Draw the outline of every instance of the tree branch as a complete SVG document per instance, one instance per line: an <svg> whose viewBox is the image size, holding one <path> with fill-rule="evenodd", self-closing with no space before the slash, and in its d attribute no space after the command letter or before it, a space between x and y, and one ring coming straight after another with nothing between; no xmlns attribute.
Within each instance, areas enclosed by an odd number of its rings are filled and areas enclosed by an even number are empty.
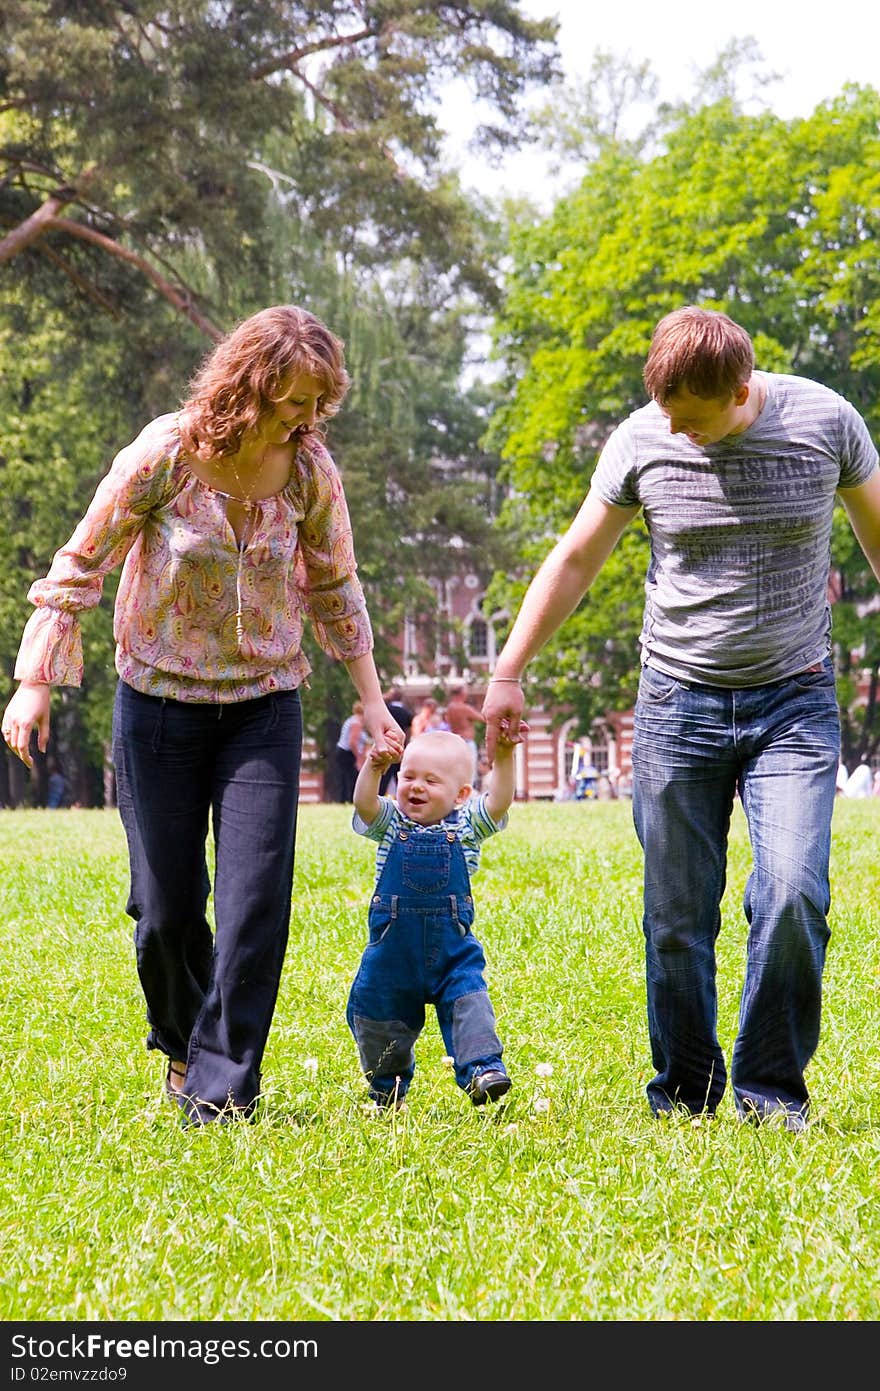
<svg viewBox="0 0 880 1391"><path fill-rule="evenodd" d="M62 271L83 294L94 301L102 309L118 321L122 317L117 307L93 285L89 282L72 267L56 252L50 247L44 237L37 249Z"/></svg>
<svg viewBox="0 0 880 1391"><path fill-rule="evenodd" d="M70 235L89 242L136 267L153 283L158 290L178 311L182 313L208 337L217 343L223 336L223 332L198 310L194 302L195 296L190 292L183 293L157 272L153 266L142 256L123 247L113 239L81 223L62 217L56 217L50 225Z"/></svg>
<svg viewBox="0 0 880 1391"><path fill-rule="evenodd" d="M357 135L360 129L347 119L340 109L328 98L302 73L297 71L296 75L306 88L312 93L316 102L323 106L334 118L345 133ZM381 153L390 164L398 181L405 184L411 181L409 177L399 164L386 144L380 143L378 147Z"/></svg>
<svg viewBox="0 0 880 1391"><path fill-rule="evenodd" d="M58 189L33 213L0 241L0 265L11 259L18 253L43 235L50 225L56 220L61 209L76 197L76 190L72 188Z"/></svg>
<svg viewBox="0 0 880 1391"><path fill-rule="evenodd" d="M335 48L354 45L365 39L377 37L376 30L365 28L358 32L342 36L328 36L271 58L251 71L250 78L257 81L280 70L294 68L298 62L314 53L328 51Z"/></svg>

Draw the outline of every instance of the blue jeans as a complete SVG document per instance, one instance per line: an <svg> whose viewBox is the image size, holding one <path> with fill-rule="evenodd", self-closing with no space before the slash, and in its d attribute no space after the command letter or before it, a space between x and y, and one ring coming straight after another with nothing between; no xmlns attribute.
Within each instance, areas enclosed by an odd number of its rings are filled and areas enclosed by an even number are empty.
<svg viewBox="0 0 880 1391"><path fill-rule="evenodd" d="M744 690L683 683L647 667L642 672L635 715L633 753L633 816L644 855L644 906L648 1023L655 1076L646 1089L655 1114L681 1104L693 1113L716 1111L728 1076L716 1032L717 1009L715 943L720 927L720 902L725 889L728 834L735 793L740 795L751 841L752 867L745 889L744 910L749 927L738 1031L731 1059L731 1083L738 1113L757 1118L782 1110L793 1122L806 1118L809 1099L803 1071L817 1048L820 1030L821 986L828 936L830 840L840 741L834 674L829 660L817 670Z"/></svg>
<svg viewBox="0 0 880 1391"><path fill-rule="evenodd" d="M254 1111L259 1093L261 1063L276 1002L289 928L302 735L299 692L285 691L246 701L223 704L189 703L143 695L120 681L116 692L113 737L118 806L128 841L131 881L127 912L134 919L137 966L151 1028L146 1045L187 1063L183 1106L186 1118L197 1123ZM211 885L205 850L210 818L214 842L214 934L205 915Z"/></svg>
<svg viewBox="0 0 880 1391"><path fill-rule="evenodd" d="M425 1024L425 1003L433 1003L448 1056L453 1058L457 1085L466 1090L478 1073L489 1070L504 1071L495 1017L484 980L485 959L482 946L472 932L474 910L466 862L460 842L452 835L401 830L389 852L369 908L369 939L349 994L346 1015L374 1101L381 1106L404 1098L415 1070L414 1046Z"/></svg>

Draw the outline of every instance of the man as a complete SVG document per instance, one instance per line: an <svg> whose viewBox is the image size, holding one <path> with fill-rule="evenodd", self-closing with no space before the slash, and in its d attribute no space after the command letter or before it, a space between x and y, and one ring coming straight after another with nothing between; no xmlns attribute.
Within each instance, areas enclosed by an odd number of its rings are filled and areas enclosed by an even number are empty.
<svg viewBox="0 0 880 1391"><path fill-rule="evenodd" d="M477 725L483 725L485 721L482 713L468 703L466 687L456 686L450 690L446 710L446 720L450 730L465 740L471 752L473 768L471 781L476 785L479 775L479 752L476 734Z"/></svg>
<svg viewBox="0 0 880 1391"><path fill-rule="evenodd" d="M405 704L402 690L397 686L392 686L383 697L389 712L403 730L405 742L409 741L413 718L413 714L409 707ZM380 783L380 794L385 796L392 782L396 785L396 780L400 765L399 760L390 764L383 772Z"/></svg>
<svg viewBox="0 0 880 1391"><path fill-rule="evenodd" d="M737 790L748 822L753 862L743 901L749 929L738 1033L731 1058L731 1083L738 1115L757 1121L773 1117L791 1131L804 1128L810 1104L803 1072L819 1043L822 973L828 935L830 831L840 753L839 721L830 651L830 610L827 593L832 512L838 494L873 572L880 578L880 471L877 452L860 415L841 396L807 379L756 371L749 335L726 315L689 306L664 317L655 329L643 375L651 403L631 414L608 438L580 512L537 572L523 601L486 695L487 750L491 760L501 719L515 738L524 703L520 680L525 667L580 602L628 523L642 509L651 542L641 643L642 671L635 714L633 754L633 816L643 853L648 1028L655 1075L646 1088L652 1112L714 1113L725 1089L728 1071L716 1036L716 944L725 879L728 827Z"/></svg>

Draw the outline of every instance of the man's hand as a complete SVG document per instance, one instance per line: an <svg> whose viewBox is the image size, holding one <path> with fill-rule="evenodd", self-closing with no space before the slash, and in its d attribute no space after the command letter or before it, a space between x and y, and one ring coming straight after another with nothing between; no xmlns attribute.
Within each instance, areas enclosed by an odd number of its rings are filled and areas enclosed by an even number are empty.
<svg viewBox="0 0 880 1391"><path fill-rule="evenodd" d="M490 766L494 760L496 747L500 742L502 734L508 746L522 742L520 734L524 704L524 694L520 684L514 680L493 681L491 677L481 712L486 722L485 739L485 750Z"/></svg>

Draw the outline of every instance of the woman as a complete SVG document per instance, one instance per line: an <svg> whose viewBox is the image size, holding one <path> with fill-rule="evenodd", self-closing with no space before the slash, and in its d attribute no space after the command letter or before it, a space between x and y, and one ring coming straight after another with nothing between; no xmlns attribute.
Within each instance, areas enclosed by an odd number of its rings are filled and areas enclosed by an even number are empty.
<svg viewBox="0 0 880 1391"><path fill-rule="evenodd" d="M336 746L338 783L340 800L344 803L352 803L355 783L362 760L364 736L364 709L361 701L355 701L352 706L351 714L343 722Z"/></svg>
<svg viewBox="0 0 880 1391"><path fill-rule="evenodd" d="M346 663L377 747L401 751L403 735L385 707L372 653L372 633L356 570L347 508L339 475L321 439L320 423L338 410L349 385L340 341L313 315L295 306L275 306L246 319L205 357L181 410L155 419L117 456L70 540L28 594L37 609L26 625L14 676L21 682L2 719L5 742L30 768L32 731L45 752L50 734L50 687L81 682L80 612L99 603L105 574L124 561L114 614L117 673L113 744L119 809L128 841L131 883L127 912L134 920L137 963L150 1028L146 1044L167 1056L166 1089L191 1123L253 1115L259 1097L261 1064L277 997L290 917L302 732L299 688L311 669L300 645L306 616L323 650ZM205 850L210 816L215 850L213 935L205 915L210 890Z"/></svg>

